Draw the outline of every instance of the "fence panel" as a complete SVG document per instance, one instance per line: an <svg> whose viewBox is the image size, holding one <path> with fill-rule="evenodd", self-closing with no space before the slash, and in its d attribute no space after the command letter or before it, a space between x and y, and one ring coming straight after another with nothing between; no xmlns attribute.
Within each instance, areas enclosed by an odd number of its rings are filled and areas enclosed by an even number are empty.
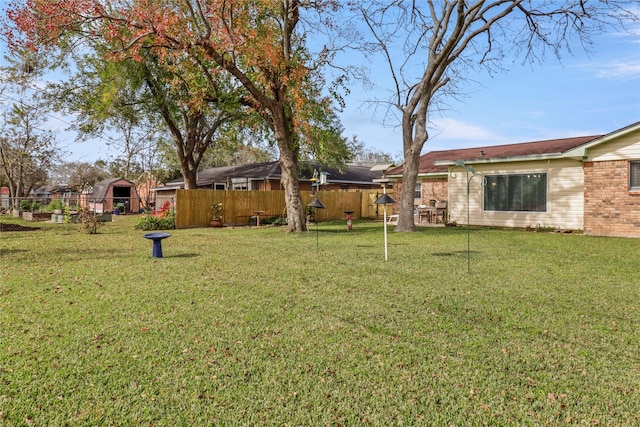
<svg viewBox="0 0 640 427"><path fill-rule="evenodd" d="M186 190L178 189L176 192L175 209L176 213L175 222L177 228L185 228L203 226L208 225L211 207L214 203L225 202L225 191L203 190L205 189Z"/></svg>
<svg viewBox="0 0 640 427"><path fill-rule="evenodd" d="M286 215L284 191L236 191L208 190L201 189L197 190L176 190L176 228L200 227L208 225L211 204L222 202L224 211L223 220L225 224L248 224L250 218L256 215L256 211L262 211L263 218ZM369 194L378 194L374 191L353 192L337 191L318 191L318 197L327 209L318 209L316 218L320 221L325 221L345 218L345 211L354 211L353 218L363 218L376 217L376 206L371 203L376 199ZM301 196L305 206L316 197L309 191L302 191Z"/></svg>
<svg viewBox="0 0 640 427"><path fill-rule="evenodd" d="M366 190L362 191L361 207L362 211L362 217L365 218L381 219L383 216L383 205L377 205L374 203L383 193L382 189L376 189L374 190ZM393 189L387 189L387 194L393 198ZM391 206L387 206L387 213L391 212L394 208Z"/></svg>
<svg viewBox="0 0 640 427"><path fill-rule="evenodd" d="M356 219L362 216L361 200L363 193L357 192L333 191L319 191L317 194L318 199L325 205L326 209L317 209L316 219L320 221L325 221L345 218L345 211L354 211L353 215ZM311 192L303 192L303 202L305 205L312 201L314 197Z"/></svg>

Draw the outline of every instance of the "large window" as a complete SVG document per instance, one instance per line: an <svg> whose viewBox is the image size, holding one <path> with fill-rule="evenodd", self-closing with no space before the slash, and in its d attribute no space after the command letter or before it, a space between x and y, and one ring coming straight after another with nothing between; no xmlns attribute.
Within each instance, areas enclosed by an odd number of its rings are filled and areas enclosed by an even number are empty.
<svg viewBox="0 0 640 427"><path fill-rule="evenodd" d="M547 203L547 173L528 173L526 174L492 175L485 175L487 181L484 190L484 211L520 211L545 212Z"/></svg>
<svg viewBox="0 0 640 427"><path fill-rule="evenodd" d="M630 161L629 164L629 190L636 191L640 191L640 161Z"/></svg>

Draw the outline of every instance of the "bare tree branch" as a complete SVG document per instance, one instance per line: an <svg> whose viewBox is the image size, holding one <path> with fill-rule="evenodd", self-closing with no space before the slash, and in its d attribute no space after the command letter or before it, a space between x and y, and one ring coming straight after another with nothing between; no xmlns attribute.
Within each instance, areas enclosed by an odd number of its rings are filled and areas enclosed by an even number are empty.
<svg viewBox="0 0 640 427"><path fill-rule="evenodd" d="M390 72L394 90L394 101L389 103L400 112L403 134L404 169L403 188L400 200L401 207L397 231L416 231L413 219L413 191L417 176L419 157L423 147L429 138L429 117L440 108L444 99L461 96L458 87L476 70L494 71L500 69L505 50L514 50L528 61L543 59L545 51L551 50L558 59L563 51L569 51L574 41L588 48L590 37L609 28L624 28L626 23L638 21L638 7L632 0L613 0L598 2L560 0L426 1L397 0L390 3L382 0L373 0L364 4L359 4L356 9L361 16ZM398 47L402 48L402 56L398 56Z"/></svg>

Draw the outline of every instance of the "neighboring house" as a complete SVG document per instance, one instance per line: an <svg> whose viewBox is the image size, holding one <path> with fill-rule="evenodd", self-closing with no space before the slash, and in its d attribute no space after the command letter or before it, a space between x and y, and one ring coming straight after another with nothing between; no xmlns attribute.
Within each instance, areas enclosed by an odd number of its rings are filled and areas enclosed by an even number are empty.
<svg viewBox="0 0 640 427"><path fill-rule="evenodd" d="M206 169L198 173L197 180L197 188L220 190L260 190L264 191L281 190L281 173L279 161L256 163L237 166L226 166ZM315 170L318 182L323 174L326 180L321 187L322 191L342 190L347 191L355 191L373 188L377 188L379 184L374 184L373 179L380 177L380 173L373 171L367 166L358 166L350 165L342 172L337 169L322 167L316 164L301 161L299 179L300 191L311 191ZM164 186L152 189L156 194L155 206L160 206L166 201L175 196L175 190L184 188L184 182L183 177L169 182Z"/></svg>
<svg viewBox="0 0 640 427"><path fill-rule="evenodd" d="M47 186L42 186L35 189L32 189L29 195L34 200L38 202L42 205L46 205L55 200L61 199L65 205L69 206L77 204L78 200L78 194L70 187L66 185L51 185Z"/></svg>
<svg viewBox="0 0 640 427"><path fill-rule="evenodd" d="M41 186L30 191L29 196L34 200L41 204L47 205L52 199L52 190L53 186Z"/></svg>
<svg viewBox="0 0 640 427"><path fill-rule="evenodd" d="M98 214L112 212L117 209L120 213L136 213L140 212L141 205L139 196L134 183L125 179L119 178L112 178L101 181L94 185L91 193L83 194L83 206L87 206L90 210Z"/></svg>
<svg viewBox="0 0 640 427"><path fill-rule="evenodd" d="M584 230L584 234L627 237L640 237L640 121L609 134L550 140L516 144L431 152L421 156L415 205L426 204L431 199L448 201L449 221L465 224L516 227L548 227L571 230ZM401 179L402 167L388 172L391 178ZM461 161L474 169L476 176L455 163Z"/></svg>

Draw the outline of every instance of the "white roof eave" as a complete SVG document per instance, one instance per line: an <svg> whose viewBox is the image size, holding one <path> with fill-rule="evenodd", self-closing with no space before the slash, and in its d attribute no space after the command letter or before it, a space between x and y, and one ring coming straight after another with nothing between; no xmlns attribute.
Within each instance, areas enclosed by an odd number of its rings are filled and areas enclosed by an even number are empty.
<svg viewBox="0 0 640 427"><path fill-rule="evenodd" d="M588 150L592 147L604 143L608 142L616 138L618 138L628 133L636 131L640 129L640 121L634 124L627 127L603 136L587 143L564 152L563 157L572 158L582 160L586 158Z"/></svg>

